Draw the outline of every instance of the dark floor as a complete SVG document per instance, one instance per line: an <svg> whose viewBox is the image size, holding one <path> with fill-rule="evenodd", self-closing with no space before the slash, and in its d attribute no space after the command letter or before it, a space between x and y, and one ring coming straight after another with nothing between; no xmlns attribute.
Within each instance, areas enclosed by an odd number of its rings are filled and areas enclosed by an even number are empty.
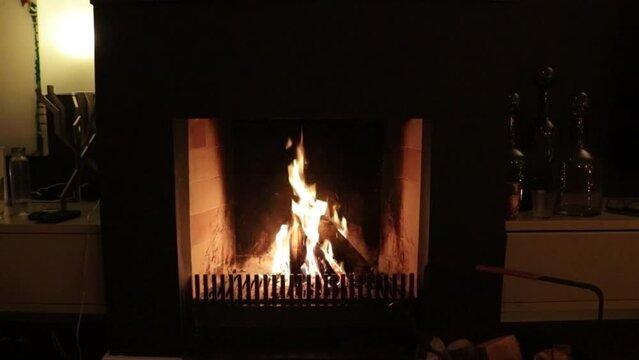
<svg viewBox="0 0 639 360"><path fill-rule="evenodd" d="M106 350L106 339L105 322L103 316L83 316L81 320L77 338L75 333L78 328L78 315L20 314L5 314L0 314L0 360L73 360L77 359L88 360L96 360L101 359Z"/></svg>
<svg viewBox="0 0 639 360"><path fill-rule="evenodd" d="M411 328L392 327L385 330L368 328L330 329L311 329L303 327L276 326L272 328L241 328L225 329L224 334L210 334L196 336L188 351L187 360L286 359L341 360L352 359L387 360L418 359L424 352L424 345L430 338ZM535 353L556 344L571 344L575 360L597 360L601 359L630 360L639 360L639 320L622 321L582 321L539 323L520 323L502 324L498 329L469 340L477 343L502 335L513 334L518 338L525 359L532 359ZM71 360L80 359L76 338L77 316L17 316L0 314L0 360L7 360ZM102 317L84 317L81 323L79 335L82 360L99 360L107 349L105 322ZM445 342L456 340L438 332Z"/></svg>
<svg viewBox="0 0 639 360"><path fill-rule="evenodd" d="M249 359L263 360L270 359L298 359L331 360L365 359L374 360L389 360L416 359L416 339L398 339L390 334L383 334L373 335L366 332L356 334L325 334L317 337L301 334L283 334L277 339L273 339L266 334L248 334L233 338L212 339L198 346L207 346L207 350L199 350L185 358L191 360L219 359L224 360Z"/></svg>

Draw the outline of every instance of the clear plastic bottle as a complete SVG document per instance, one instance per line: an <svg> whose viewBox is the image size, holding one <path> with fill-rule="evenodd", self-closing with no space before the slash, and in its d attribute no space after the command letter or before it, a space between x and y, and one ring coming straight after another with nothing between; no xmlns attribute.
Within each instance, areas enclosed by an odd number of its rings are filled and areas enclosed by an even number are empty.
<svg viewBox="0 0 639 360"><path fill-rule="evenodd" d="M9 177L11 200L12 214L23 216L28 215L31 205L31 189L30 166L29 161L25 153L25 147L17 147L11 149L11 157L9 161Z"/></svg>

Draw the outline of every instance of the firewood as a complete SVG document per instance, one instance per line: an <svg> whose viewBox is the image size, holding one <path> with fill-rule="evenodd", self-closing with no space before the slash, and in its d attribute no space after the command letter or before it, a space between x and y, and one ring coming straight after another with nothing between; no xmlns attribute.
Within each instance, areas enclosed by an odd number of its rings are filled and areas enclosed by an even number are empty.
<svg viewBox="0 0 639 360"><path fill-rule="evenodd" d="M336 259L344 261L349 272L354 272L361 273L370 272L374 264L370 263L364 255L346 238L338 231L334 223L327 217L322 217L319 227L320 237L322 239L328 239L331 243Z"/></svg>
<svg viewBox="0 0 639 360"><path fill-rule="evenodd" d="M452 342L448 345L446 349L449 354L453 360L476 360L476 349L473 343L466 339L459 339Z"/></svg>
<svg viewBox="0 0 639 360"><path fill-rule="evenodd" d="M523 360L519 344L514 334L502 337L496 338L480 344L477 346L480 359L485 360Z"/></svg>
<svg viewBox="0 0 639 360"><path fill-rule="evenodd" d="M556 345L551 349L547 349L543 351L536 354L533 360L572 360L571 349L569 345Z"/></svg>
<svg viewBox="0 0 639 360"><path fill-rule="evenodd" d="M431 352L437 355L443 360L452 360L452 359L449 353L447 352L445 343L443 342L441 338L437 337L435 337L429 342L430 350Z"/></svg>

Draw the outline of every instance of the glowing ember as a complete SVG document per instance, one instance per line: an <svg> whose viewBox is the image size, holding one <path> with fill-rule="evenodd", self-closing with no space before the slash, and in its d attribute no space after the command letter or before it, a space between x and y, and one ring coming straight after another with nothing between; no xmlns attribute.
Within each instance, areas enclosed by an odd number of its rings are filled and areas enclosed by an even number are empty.
<svg viewBox="0 0 639 360"><path fill-rule="evenodd" d="M319 248L319 253L335 273L340 274L345 273L343 265L335 261L331 242L327 239L320 239L319 227L322 216L330 218L341 234L347 238L347 220L343 216L340 221L336 205L329 211L328 202L316 199L316 184L307 184L304 175L304 167L306 163L302 136L296 150L296 157L288 167L288 178L296 199L291 201L292 221L292 226L282 225L275 238L275 249L272 267L273 274L290 274L291 270L295 271L300 270L306 275L321 275L322 273L319 263L322 259L317 258ZM304 244L306 254L300 269L290 269L290 247L299 243ZM292 146L292 141L289 137L286 145L287 149ZM300 239L301 232L303 232L304 239Z"/></svg>

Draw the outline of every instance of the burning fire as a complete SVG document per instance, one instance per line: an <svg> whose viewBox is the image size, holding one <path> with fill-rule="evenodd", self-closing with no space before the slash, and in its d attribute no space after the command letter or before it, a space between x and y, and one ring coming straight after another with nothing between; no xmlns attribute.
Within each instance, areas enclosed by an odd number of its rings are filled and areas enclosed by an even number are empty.
<svg viewBox="0 0 639 360"><path fill-rule="evenodd" d="M341 234L347 238L347 221L345 217L339 218L336 205L329 210L328 202L316 199L316 184L306 184L304 173L304 169L306 162L302 136L296 150L296 157L288 167L288 179L296 197L291 201L292 225L283 224L275 237L275 249L272 266L272 274L289 274L293 271L301 270L304 275L322 275L320 262L325 261L336 274L345 274L344 266L335 260L331 243L329 239L320 239L319 227L323 216L331 220ZM291 249L296 244L303 244L306 252L300 269L291 269ZM292 141L289 137L285 148L292 146Z"/></svg>

